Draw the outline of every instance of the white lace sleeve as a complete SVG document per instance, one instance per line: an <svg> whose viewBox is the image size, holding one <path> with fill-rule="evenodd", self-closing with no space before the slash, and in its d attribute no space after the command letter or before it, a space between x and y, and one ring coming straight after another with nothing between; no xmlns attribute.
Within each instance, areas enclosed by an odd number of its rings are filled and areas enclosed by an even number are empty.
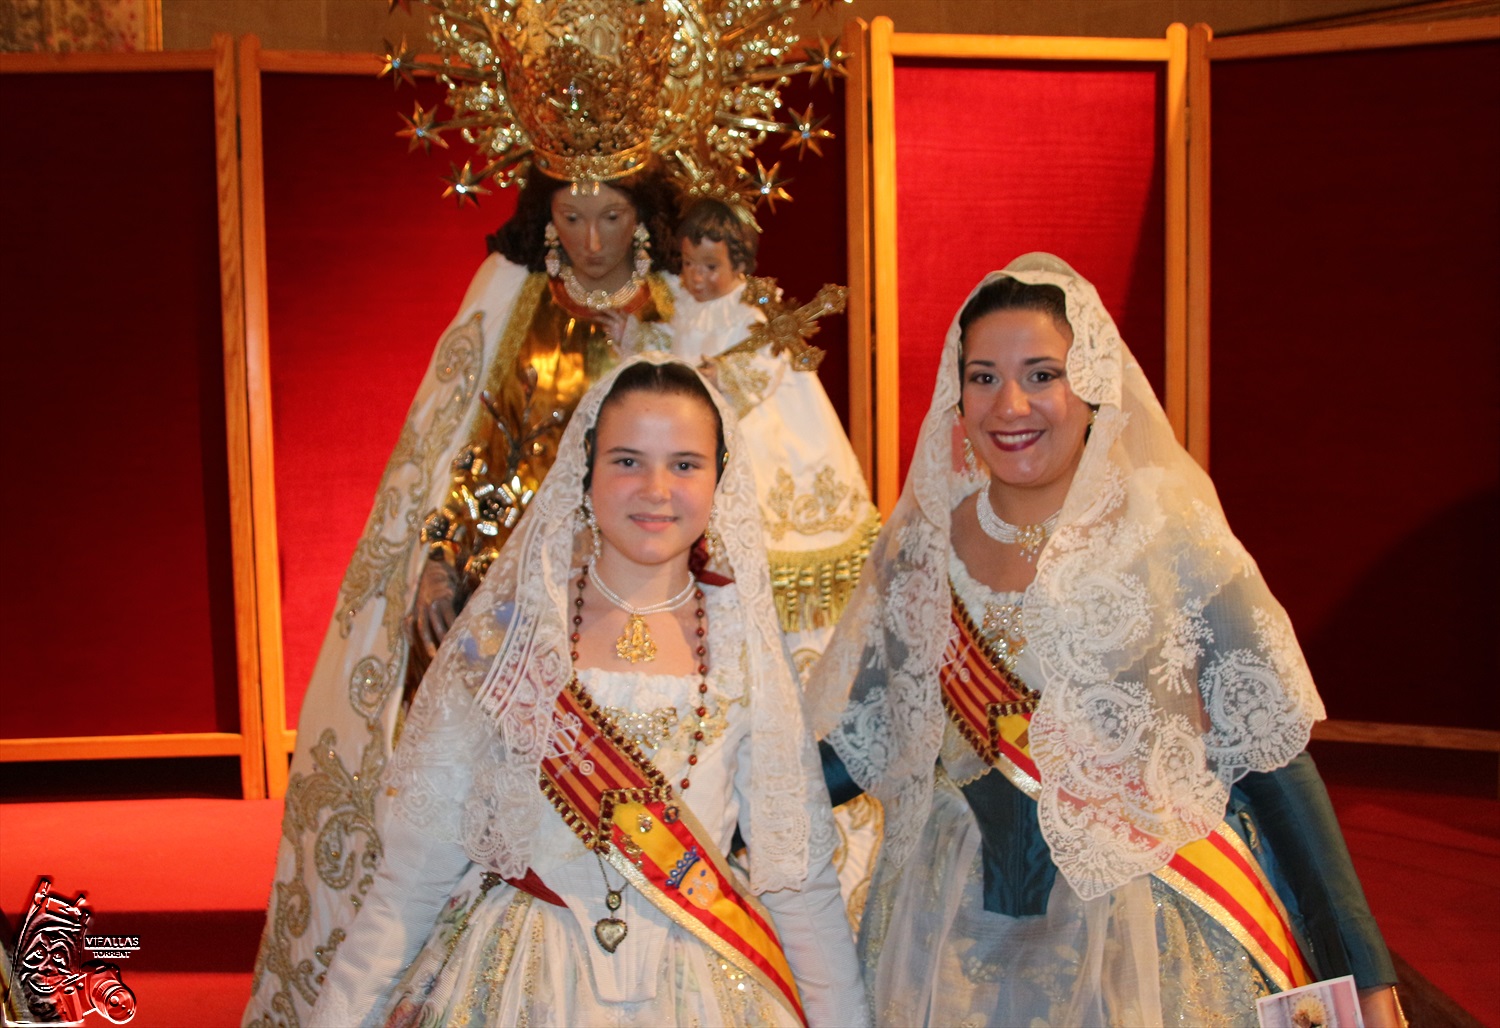
<svg viewBox="0 0 1500 1028"><path fill-rule="evenodd" d="M336 1028L370 1024L385 1005L389 991L423 944L469 861L457 842L437 840L399 817L389 818L382 834L386 847L382 864L361 911L339 947L308 1024Z"/></svg>
<svg viewBox="0 0 1500 1028"><path fill-rule="evenodd" d="M461 816L474 783L474 770L488 741L488 724L472 714L473 700L461 681L434 679L427 677L406 720L400 741L387 769L387 792L381 799L400 820L443 842L461 842ZM454 645L473 648L473 640L465 638Z"/></svg>

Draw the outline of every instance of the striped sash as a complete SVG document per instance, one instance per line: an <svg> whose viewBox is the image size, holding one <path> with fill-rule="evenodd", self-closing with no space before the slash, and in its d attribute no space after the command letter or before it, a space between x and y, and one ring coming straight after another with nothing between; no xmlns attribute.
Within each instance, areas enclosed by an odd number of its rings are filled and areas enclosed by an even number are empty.
<svg viewBox="0 0 1500 1028"><path fill-rule="evenodd" d="M1312 972L1291 931L1288 915L1250 850L1228 824L1222 822L1209 836L1183 846L1155 876L1206 912L1236 938L1279 989L1286 990L1313 982ZM1039 697L1003 669L993 657L956 594L951 605L953 627L940 671L943 704L953 724L978 755L1034 800L1040 795L1040 776L1029 750L1029 723Z"/></svg>
<svg viewBox="0 0 1500 1028"><path fill-rule="evenodd" d="M789 965L766 910L750 896L741 892L715 842L686 806L674 800L672 789L660 771L598 709L576 678L559 695L554 712L554 736L541 766L540 786L545 795L584 844L602 856L672 920L777 996L804 1025L806 1019Z"/></svg>

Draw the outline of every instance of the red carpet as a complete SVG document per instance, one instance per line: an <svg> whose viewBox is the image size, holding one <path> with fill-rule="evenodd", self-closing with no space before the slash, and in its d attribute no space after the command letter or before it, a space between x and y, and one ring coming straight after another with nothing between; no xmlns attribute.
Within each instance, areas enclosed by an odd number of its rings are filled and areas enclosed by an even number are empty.
<svg viewBox="0 0 1500 1028"><path fill-rule="evenodd" d="M249 994L252 970L270 887L282 809L280 801L183 798L0 804L0 908L6 916L5 938L9 948L29 904L38 875L51 877L55 893L70 900L85 892L94 912L88 934L138 935L141 949L120 963L123 981L137 996L137 1012L131 1028L237 1025ZM107 1027L108 1022L93 1014L84 1024Z"/></svg>
<svg viewBox="0 0 1500 1028"><path fill-rule="evenodd" d="M133 1026L235 1025L244 1007L270 885L281 816L280 802L205 798L104 799L13 802L23 794L15 767L4 769L6 802L0 802L0 908L6 916L5 939L12 944L38 875L50 875L56 891L70 899L84 891L95 912L89 933L139 935L140 950L120 964L139 1004ZM1415 1025L1500 1024L1500 801L1494 800L1494 756L1468 755L1438 793L1411 790L1409 756L1433 769L1430 753L1385 750L1380 762L1345 766L1353 748L1316 749L1371 905L1395 954L1450 999L1426 1007ZM33 794L58 796L56 780Z"/></svg>
<svg viewBox="0 0 1500 1028"><path fill-rule="evenodd" d="M1500 1026L1500 861L1500 801L1337 784L1330 790L1370 904L1391 949L1482 1023Z"/></svg>

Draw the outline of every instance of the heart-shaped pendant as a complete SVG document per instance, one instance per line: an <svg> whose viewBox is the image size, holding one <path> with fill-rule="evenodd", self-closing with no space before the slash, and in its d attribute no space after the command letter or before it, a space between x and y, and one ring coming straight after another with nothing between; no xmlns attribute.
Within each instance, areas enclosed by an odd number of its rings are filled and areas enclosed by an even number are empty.
<svg viewBox="0 0 1500 1028"><path fill-rule="evenodd" d="M628 929L626 922L620 919L612 917L606 917L597 921L594 927L594 933L598 942L605 951L612 954L617 948L626 936Z"/></svg>

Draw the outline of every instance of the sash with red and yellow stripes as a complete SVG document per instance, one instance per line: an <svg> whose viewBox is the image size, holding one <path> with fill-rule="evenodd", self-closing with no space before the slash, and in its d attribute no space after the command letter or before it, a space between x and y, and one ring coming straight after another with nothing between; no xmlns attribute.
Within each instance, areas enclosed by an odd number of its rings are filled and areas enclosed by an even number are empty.
<svg viewBox="0 0 1500 1028"><path fill-rule="evenodd" d="M541 767L540 788L585 845L604 857L645 896L675 922L780 999L804 1025L806 1021L794 979L768 913L756 900L740 891L717 845L684 804L674 801L672 788L657 768L598 711L591 697L575 679L559 695L554 712L554 735Z"/></svg>
<svg viewBox="0 0 1500 1028"><path fill-rule="evenodd" d="M1156 877L1205 911L1240 942L1269 977L1282 991L1313 982L1312 972L1293 935L1286 910L1243 840L1223 821L1209 836L1181 847ZM940 672L943 704L953 724L978 755L1034 800L1040 795L1040 775L1029 751L1029 724L1039 696L1011 676L992 655L955 594L952 604L953 631Z"/></svg>

